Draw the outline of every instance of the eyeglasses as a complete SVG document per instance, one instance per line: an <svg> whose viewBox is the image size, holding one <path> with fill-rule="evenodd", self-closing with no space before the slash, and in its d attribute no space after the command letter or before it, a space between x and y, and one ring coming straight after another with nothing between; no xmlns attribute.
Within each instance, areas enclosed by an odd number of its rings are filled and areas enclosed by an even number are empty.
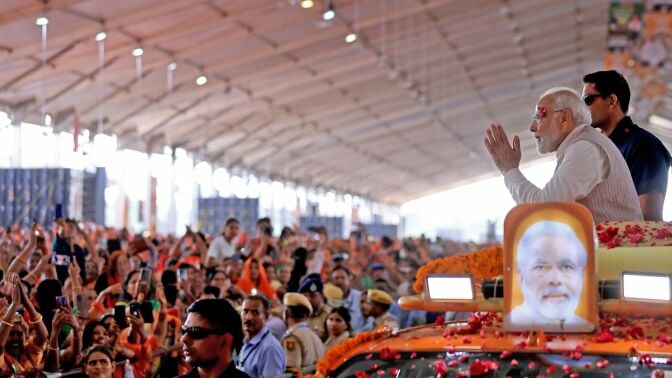
<svg viewBox="0 0 672 378"><path fill-rule="evenodd" d="M591 106L594 102L597 97L604 98L608 97L610 95L606 95L599 93L595 93L597 94L589 94L584 96L583 99L584 103L588 106Z"/></svg>
<svg viewBox="0 0 672 378"><path fill-rule="evenodd" d="M540 123L542 119L546 117L547 116L548 110L544 107L537 107L533 120L536 123ZM551 112L559 112L565 110L563 109L559 109L555 110L551 110Z"/></svg>
<svg viewBox="0 0 672 378"><path fill-rule="evenodd" d="M181 327L181 331L183 335L188 335L191 339L198 340L203 339L211 335L215 334L220 335L226 333L226 331L222 329L210 329L199 327L185 327Z"/></svg>

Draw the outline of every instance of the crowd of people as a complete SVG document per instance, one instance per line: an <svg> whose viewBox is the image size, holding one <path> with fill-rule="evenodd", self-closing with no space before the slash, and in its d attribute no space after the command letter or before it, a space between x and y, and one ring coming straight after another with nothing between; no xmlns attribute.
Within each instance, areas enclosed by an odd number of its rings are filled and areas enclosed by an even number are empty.
<svg viewBox="0 0 672 378"><path fill-rule="evenodd" d="M0 327L0 368L3 376L37 374L44 371L106 377L171 377L189 373L189 369L220 366L217 376L227 369L236 369L252 377L266 377L295 372L315 364L329 348L358 333L373 330L383 325L393 329L432 322L435 314L401 310L394 299L411 293L417 269L433 257L467 251L475 246L445 241L434 243L425 238L394 240L386 236L374 241L361 225L345 240L331 240L324 226L304 231L285 226L276 238L268 218L259 219L253 237L240 230L240 223L234 218L228 219L220 235L205 235L187 228L182 236L130 234L126 231L80 223L71 219L59 218L47 229L35 223L31 229L21 229L18 225L4 230L0 244L0 267L4 273L1 288L0 310L4 315ZM222 345L231 352L231 359L222 359Z"/></svg>

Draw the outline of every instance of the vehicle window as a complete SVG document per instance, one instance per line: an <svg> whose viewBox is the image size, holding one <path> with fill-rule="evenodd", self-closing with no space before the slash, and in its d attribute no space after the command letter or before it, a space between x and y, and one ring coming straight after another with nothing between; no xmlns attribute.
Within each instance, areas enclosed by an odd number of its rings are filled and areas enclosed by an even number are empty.
<svg viewBox="0 0 672 378"><path fill-rule="evenodd" d="M608 378L611 372L615 377L622 376L648 378L657 370L672 374L672 366L667 364L667 357L644 357L583 355L577 361L563 354L542 354L514 353L507 356L499 352L495 353L482 352L474 353L457 352L452 354L444 352L425 353L404 353L387 353L384 360L379 353L355 356L341 366L329 376L334 377L386 377L411 378L444 377L457 378L460 372L471 373L471 377L534 377L538 376L555 377L567 377L572 373L577 373L583 378Z"/></svg>

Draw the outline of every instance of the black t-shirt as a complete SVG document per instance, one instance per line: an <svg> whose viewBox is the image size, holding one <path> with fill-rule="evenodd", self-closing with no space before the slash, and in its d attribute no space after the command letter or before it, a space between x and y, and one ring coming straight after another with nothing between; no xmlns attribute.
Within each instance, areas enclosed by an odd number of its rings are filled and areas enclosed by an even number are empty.
<svg viewBox="0 0 672 378"><path fill-rule="evenodd" d="M246 378L250 378L250 376L243 372L237 369L236 368L233 362L231 362L227 369L219 376L221 377ZM199 378L200 376L197 368L194 368L187 374L176 377L177 378Z"/></svg>
<svg viewBox="0 0 672 378"><path fill-rule="evenodd" d="M638 195L644 194L656 189L660 190L664 194L666 193L668 180L668 174L672 158L669 152L658 138L648 131L636 125L632 122L631 118L626 116L618 124L609 137L616 145L625 159L631 174Z"/></svg>

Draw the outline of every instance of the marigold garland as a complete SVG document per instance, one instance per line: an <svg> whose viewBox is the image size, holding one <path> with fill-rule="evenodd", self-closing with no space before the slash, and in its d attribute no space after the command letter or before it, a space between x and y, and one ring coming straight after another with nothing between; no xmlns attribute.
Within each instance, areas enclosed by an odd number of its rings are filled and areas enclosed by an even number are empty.
<svg viewBox="0 0 672 378"><path fill-rule="evenodd" d="M329 368L332 366L347 353L363 343L382 338L391 334L391 331L386 329L373 331L360 333L355 336L345 340L328 350L320 361L319 360L316 366L316 371L314 375L307 375L306 378L322 378L327 377Z"/></svg>
<svg viewBox="0 0 672 378"><path fill-rule="evenodd" d="M455 255L437 259L431 261L419 269L416 276L416 280L413 286L414 291L419 294L423 293L426 276L431 273L471 274L476 282L480 282L487 279L499 276L503 274L503 247L497 246L478 250L465 254Z"/></svg>

